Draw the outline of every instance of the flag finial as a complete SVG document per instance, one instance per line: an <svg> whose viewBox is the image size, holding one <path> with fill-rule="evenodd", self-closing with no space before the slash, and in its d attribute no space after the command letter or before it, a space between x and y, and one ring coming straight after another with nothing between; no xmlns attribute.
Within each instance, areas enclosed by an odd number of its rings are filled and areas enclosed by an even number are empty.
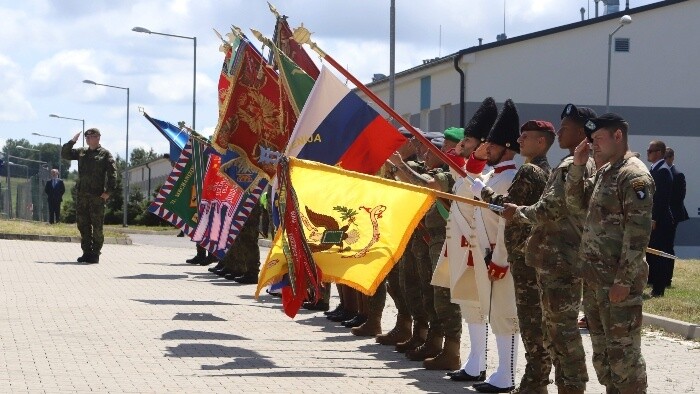
<svg viewBox="0 0 700 394"><path fill-rule="evenodd" d="M312 50L319 54L320 57L323 58L326 56L325 52L319 48L315 42L311 41L311 37L312 33L308 29L304 27L303 22L300 27L295 28L293 31L293 39L300 44L308 44Z"/></svg>

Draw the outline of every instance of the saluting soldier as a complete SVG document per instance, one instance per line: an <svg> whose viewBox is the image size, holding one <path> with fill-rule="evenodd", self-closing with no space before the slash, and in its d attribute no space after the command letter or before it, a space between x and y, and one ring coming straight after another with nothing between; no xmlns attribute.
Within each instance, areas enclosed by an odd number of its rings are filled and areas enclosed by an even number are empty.
<svg viewBox="0 0 700 394"><path fill-rule="evenodd" d="M586 370L585 355L577 322L581 302L582 280L580 276L580 262L578 254L583 216L570 211L566 204L564 189L566 175L573 162L573 151L580 141L585 138L584 125L588 120L596 117L596 113L589 108L567 104L561 115L561 125L557 134L560 147L571 151L552 172L542 195L538 202L529 206L518 206L507 202L503 216L508 220L533 224L533 228L527 243L525 256L527 265L536 269L537 280L541 293L541 315L546 336L549 340L552 362L556 370L555 381L560 393L577 394L584 392L588 376ZM593 158L589 158L585 168L586 177L594 172Z"/></svg>
<svg viewBox="0 0 700 394"><path fill-rule="evenodd" d="M645 257L645 249L649 240L652 225L651 210L655 187L648 169L628 148L628 123L618 114L608 113L585 123L588 140L584 139L576 148L565 186L567 202L572 208L586 212L580 249L582 272L586 285L583 301L593 348L593 363L599 382L605 386L608 393L646 393L647 385L646 365L641 352L642 296L649 270ZM597 161L606 163L590 179L584 177L590 151L589 140Z"/></svg>
<svg viewBox="0 0 700 394"><path fill-rule="evenodd" d="M81 235L81 248L83 252L82 256L77 259L78 262L92 263L99 263L99 258L104 241L103 225L105 205L116 186L116 175L117 171L115 161L111 153L100 145L101 132L96 128L90 128L83 133L88 147L72 149L81 134L79 133L62 146L61 157L66 160L78 160L78 174L79 178L75 186L77 190L76 213L77 226Z"/></svg>

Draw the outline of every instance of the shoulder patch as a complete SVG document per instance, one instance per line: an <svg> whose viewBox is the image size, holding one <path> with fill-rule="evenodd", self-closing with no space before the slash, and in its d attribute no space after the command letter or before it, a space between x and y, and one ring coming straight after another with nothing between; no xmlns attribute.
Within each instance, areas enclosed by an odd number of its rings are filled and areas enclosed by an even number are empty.
<svg viewBox="0 0 700 394"><path fill-rule="evenodd" d="M640 180L637 180L632 182L632 187L639 200L644 200L647 196L646 184L645 182Z"/></svg>

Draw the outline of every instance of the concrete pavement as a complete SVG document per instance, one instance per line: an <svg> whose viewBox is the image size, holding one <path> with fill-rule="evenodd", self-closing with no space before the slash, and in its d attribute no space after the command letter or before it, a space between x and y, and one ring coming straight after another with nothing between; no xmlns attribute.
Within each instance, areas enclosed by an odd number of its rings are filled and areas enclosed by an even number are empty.
<svg viewBox="0 0 700 394"><path fill-rule="evenodd" d="M447 381L442 372L427 371L387 347L376 345L373 339L358 338L315 313L303 311L292 321L281 312L278 299L265 295L256 301L253 297L254 286L237 284L209 274L205 267L186 265L183 260L194 255L194 246L188 240L170 235L134 235L132 245L105 245L100 264L90 265L74 262L80 253L79 245L72 243L0 240L0 393L71 393L76 392L151 393L268 392L273 393L330 391L339 392L469 392L468 386ZM675 339L648 332L643 338L643 351L647 362L651 393L687 393L700 391L700 377L695 368L700 352L700 343ZM382 325L388 330L393 324L395 311L389 297ZM587 392L604 393L603 388L597 384L589 359L588 371L591 378ZM461 354L467 355L469 343L464 335ZM519 378L525 361L521 345ZM584 335L586 350L590 356L590 339ZM552 384L550 393L557 392Z"/></svg>

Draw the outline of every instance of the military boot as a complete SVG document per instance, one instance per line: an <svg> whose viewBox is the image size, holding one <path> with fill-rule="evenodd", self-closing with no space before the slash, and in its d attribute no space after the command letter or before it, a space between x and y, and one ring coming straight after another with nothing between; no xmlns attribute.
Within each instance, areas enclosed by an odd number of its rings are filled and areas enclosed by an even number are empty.
<svg viewBox="0 0 700 394"><path fill-rule="evenodd" d="M88 264L95 264L99 263L99 254L97 253L92 253L88 255L85 261Z"/></svg>
<svg viewBox="0 0 700 394"><path fill-rule="evenodd" d="M390 345L394 346L400 342L407 341L411 336L411 327L412 319L410 315L406 315L398 314L395 326L390 331L385 334L378 335L376 338L376 342L382 345Z"/></svg>
<svg viewBox="0 0 700 394"><path fill-rule="evenodd" d="M543 387L531 388L519 387L509 392L512 394L547 394L548 392L547 387L545 386ZM583 393L583 391L580 392Z"/></svg>
<svg viewBox="0 0 700 394"><path fill-rule="evenodd" d="M407 358L413 361L423 361L428 358L434 358L441 352L442 348L443 341L443 337L439 335L435 332L433 330L429 330L427 336L426 341L420 346L412 350L408 350L406 353Z"/></svg>
<svg viewBox="0 0 700 394"><path fill-rule="evenodd" d="M461 367L460 354L460 338L445 338L443 349L436 357L425 359L423 364L425 369L432 370L456 370Z"/></svg>
<svg viewBox="0 0 700 394"><path fill-rule="evenodd" d="M570 386L557 386L558 391L556 392L559 394L584 394L584 389L579 388Z"/></svg>
<svg viewBox="0 0 700 394"><path fill-rule="evenodd" d="M356 336L373 337L381 333L381 314L375 314L368 316L367 320L359 326L351 328L351 333Z"/></svg>
<svg viewBox="0 0 700 394"><path fill-rule="evenodd" d="M428 325L426 322L418 321L414 320L413 325L413 329L411 337L407 341L401 342L396 344L395 350L401 353L405 353L406 351L414 349L422 345L425 341L427 337L428 331Z"/></svg>
<svg viewBox="0 0 700 394"><path fill-rule="evenodd" d="M89 253L85 252L84 251L83 255L77 258L77 262L87 262L90 255Z"/></svg>

